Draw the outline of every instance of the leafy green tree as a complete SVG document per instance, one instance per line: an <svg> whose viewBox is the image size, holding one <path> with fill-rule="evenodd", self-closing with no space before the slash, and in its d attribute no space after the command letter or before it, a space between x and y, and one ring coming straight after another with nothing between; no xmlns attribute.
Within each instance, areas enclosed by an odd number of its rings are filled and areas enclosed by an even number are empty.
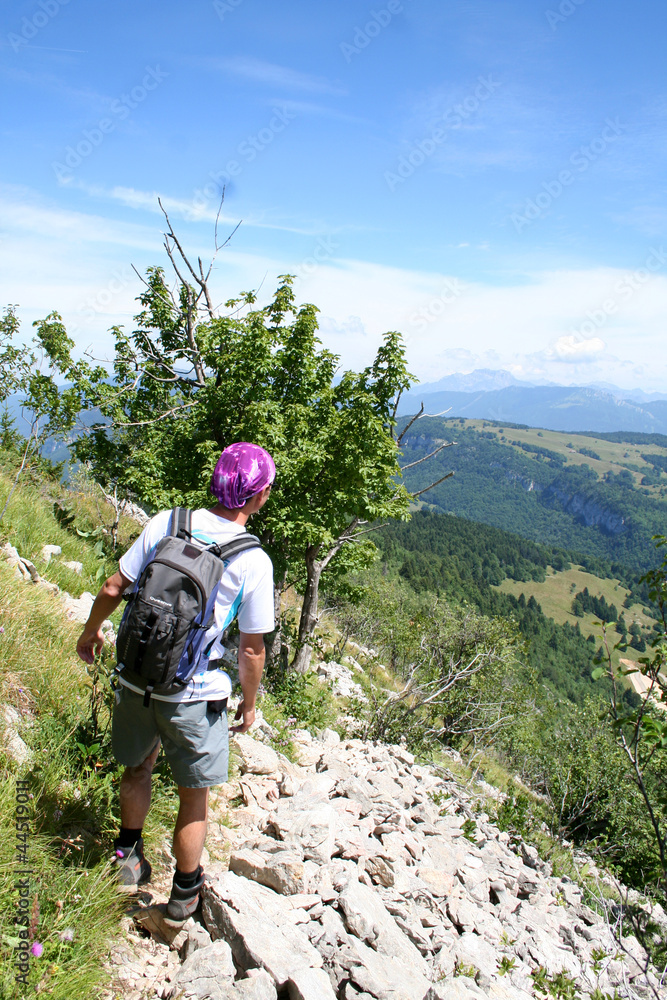
<svg viewBox="0 0 667 1000"><path fill-rule="evenodd" d="M370 707L360 711L359 733L365 738L396 742L404 736L415 750L422 751L445 742L465 748L489 742L498 730L511 724L531 700L524 687L518 695L521 670L515 663L517 632L511 621L484 617L470 606L454 606L430 594L416 594L400 580L385 580L375 568L354 582L351 599L343 593L331 595L331 610L341 631L374 648L399 682L398 690L387 689L383 670L379 672L380 684L369 684Z"/></svg>
<svg viewBox="0 0 667 1000"><path fill-rule="evenodd" d="M0 321L0 401L6 402L9 397L18 396L21 400L23 412L31 425L26 439L17 432L6 409L3 416L0 431L4 445L17 453L20 460L11 489L0 512L0 522L3 517L21 476L31 464L40 465L45 472L58 474L62 469L41 458L40 452L53 430L63 423L59 392L54 383L50 369L50 363L43 350L38 352L35 347L15 343L21 329L15 306L7 306Z"/></svg>
<svg viewBox="0 0 667 1000"><path fill-rule="evenodd" d="M16 306L10 305L4 308L3 314L0 318L0 402L4 402L9 397L16 393L25 392L30 375L36 362L36 357L30 348L25 345L17 344L16 339L20 329L20 323L16 313Z"/></svg>
<svg viewBox="0 0 667 1000"><path fill-rule="evenodd" d="M602 663L594 672L595 679L607 675L613 684L608 714L616 731L618 743L629 763L631 778L640 795L653 837L658 861L650 876L667 893L667 721L663 707L667 701L667 555L660 566L649 572L641 579L647 584L650 598L659 609L660 623L652 637L650 654L639 658L637 667L621 666L615 669L611 653L623 643L612 645L605 630ZM638 706L629 708L620 696L622 679L634 673L641 673L645 681L644 695ZM667 537L655 536L658 549L667 546ZM637 638L632 625L629 631L633 634L633 645Z"/></svg>
<svg viewBox="0 0 667 1000"><path fill-rule="evenodd" d="M73 344L56 312L37 325L37 340L55 370L71 387L57 390L54 379L34 387L44 397L50 394L53 422L59 422L61 434L71 432L80 411L94 411L98 418L75 439L72 450L104 488L120 491L151 509L209 504L208 483L220 450L236 440L251 440L269 449L277 463L277 482L271 499L253 524L273 559L276 572L276 604L284 587L295 584L304 595L292 666L302 672L309 667L313 633L318 619L318 595L321 576L369 564L376 549L366 534L379 518L407 518L411 496L399 482L399 440L395 434L397 400L411 382L399 333L387 332L373 362L361 372L339 372L339 358L323 347L317 336L317 309L312 305L296 306L290 276L284 275L270 305L258 309L252 291L226 303L226 313L217 315L203 264L192 267L170 225L164 244L179 281L172 292L160 267L148 269L136 329L130 334L114 327L115 355L112 370L72 359Z"/></svg>

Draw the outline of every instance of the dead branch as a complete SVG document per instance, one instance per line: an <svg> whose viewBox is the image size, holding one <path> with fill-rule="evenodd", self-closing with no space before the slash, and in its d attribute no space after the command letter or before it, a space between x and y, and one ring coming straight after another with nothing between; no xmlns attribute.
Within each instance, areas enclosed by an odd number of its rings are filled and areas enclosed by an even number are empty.
<svg viewBox="0 0 667 1000"><path fill-rule="evenodd" d="M160 293L151 288L148 282L140 273L133 263L131 267L145 286L155 293L162 302L171 310L176 313L180 311L171 293L168 288L169 299Z"/></svg>
<svg viewBox="0 0 667 1000"><path fill-rule="evenodd" d="M447 474L441 478L424 489L417 492L411 494L412 498L414 499L420 496L433 488L449 478L453 477L455 473L452 471Z"/></svg>
<svg viewBox="0 0 667 1000"><path fill-rule="evenodd" d="M198 402L198 400L194 400L171 409L161 414L157 417L149 420L116 424L115 426L125 427L140 426L146 426L156 423L181 410L195 406Z"/></svg>
<svg viewBox="0 0 667 1000"><path fill-rule="evenodd" d="M391 421L391 425L394 426L395 424L397 412L403 392L402 388L398 393L393 409Z"/></svg>
<svg viewBox="0 0 667 1000"><path fill-rule="evenodd" d="M452 408L453 407L449 407L449 408L436 414L422 414L422 416L427 417L439 417L444 415L447 413L451 412Z"/></svg>
<svg viewBox="0 0 667 1000"><path fill-rule="evenodd" d="M442 450L458 443L456 442L445 442L432 452L424 457L416 461L405 466L401 467L400 471L403 472L414 467L438 454Z"/></svg>
<svg viewBox="0 0 667 1000"><path fill-rule="evenodd" d="M160 198L157 199L169 227L169 231L165 236L165 244L169 256L178 274L178 271L175 266L171 250L168 246L168 240L171 239L177 248L181 258L190 272L194 280L199 286L201 291L204 295L206 302L209 316L212 320L215 315L213 305L208 287L207 279L210 274L215 256L211 262L208 274L205 278L203 271L200 260L200 275L195 271L185 253L175 233L167 212L165 210ZM179 274L182 284L186 284L183 280Z"/></svg>
<svg viewBox="0 0 667 1000"><path fill-rule="evenodd" d="M422 401L420 410L418 414L411 419L400 435L396 439L396 443L399 447L401 443L408 431L412 426L423 414L424 410L424 405Z"/></svg>

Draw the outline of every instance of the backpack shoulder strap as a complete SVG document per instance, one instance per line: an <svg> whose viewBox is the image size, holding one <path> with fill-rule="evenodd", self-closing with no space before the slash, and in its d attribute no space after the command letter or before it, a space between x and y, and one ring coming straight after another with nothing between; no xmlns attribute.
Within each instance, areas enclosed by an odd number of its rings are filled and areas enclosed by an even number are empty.
<svg viewBox="0 0 667 1000"><path fill-rule="evenodd" d="M261 547L261 542L256 536L245 533L234 538L224 545L217 545L212 551L220 558L224 561L244 551L254 548Z"/></svg>
<svg viewBox="0 0 667 1000"><path fill-rule="evenodd" d="M192 513L189 509L177 507L173 510L171 519L170 536L186 539L191 538L191 529Z"/></svg>

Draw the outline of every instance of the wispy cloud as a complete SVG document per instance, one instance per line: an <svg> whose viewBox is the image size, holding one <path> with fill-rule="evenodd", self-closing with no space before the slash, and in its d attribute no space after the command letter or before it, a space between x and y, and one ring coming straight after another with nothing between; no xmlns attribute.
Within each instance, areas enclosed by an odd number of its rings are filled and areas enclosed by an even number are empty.
<svg viewBox="0 0 667 1000"><path fill-rule="evenodd" d="M119 185L109 188L73 179L67 186L75 187L91 197L117 203L137 211L147 212L154 215L162 215L158 197L169 214L187 221L214 223L217 219L220 224L235 226L241 221L244 227L282 231L307 236L320 236L323 232L334 233L345 231L366 231L365 227L354 225L328 225L325 220L318 219L307 222L297 220L270 218L267 212L257 215L244 215L242 219L222 211L218 212L220 202L217 197L205 202L196 197L197 191L190 200L171 196L156 190L148 191Z"/></svg>
<svg viewBox="0 0 667 1000"><path fill-rule="evenodd" d="M280 104L284 107L298 115L322 117L340 121L352 124L357 124L367 126L376 124L371 119L364 117L348 114L318 103L302 101L280 99ZM278 102L278 99L274 99L269 103L274 104Z"/></svg>
<svg viewBox="0 0 667 1000"><path fill-rule="evenodd" d="M250 81L283 89L342 96L348 92L339 84L333 83L323 77L301 72L291 68L249 57L237 57L206 60L210 68L219 69L230 74Z"/></svg>
<svg viewBox="0 0 667 1000"><path fill-rule="evenodd" d="M36 72L6 64L0 68L0 73L13 82L32 87L45 92L52 96L57 96L72 104L85 107L90 111L96 113L102 113L107 109L113 98L88 87L75 87L67 83L55 74L40 71Z"/></svg>
<svg viewBox="0 0 667 1000"><path fill-rule="evenodd" d="M297 299L316 303L320 310L322 341L339 355L344 367L359 368L369 363L385 330L398 329L405 335L410 369L427 382L464 367L505 367L524 378L546 378L554 382L589 381L599 378L623 384L630 379L648 389L664 387L665 369L655 348L664 338L664 316L667 311L667 254L664 264L630 294L635 275L616 268L574 268L527 272L500 286L479 279L462 285L457 275L390 267L367 261L331 256L297 281ZM96 355L109 349L108 329L115 323L131 323L141 285L129 266L133 262L142 273L147 265L162 262L161 230L152 193L116 188L113 201L136 206L140 223L67 210L39 198L25 188L0 188L0 266L7 300L22 304L26 335L30 335L29 322L58 308L83 348L93 342ZM284 249L273 255L237 251L233 243L225 250L224 263L214 274L216 301L224 301L240 289L256 287L266 275L262 296L267 301L279 273L297 272L303 260L303 240L292 244L290 252ZM187 232L188 252L205 260L211 253L211 230ZM605 318L601 311L613 296L618 308ZM596 328L582 336L577 332L585 321Z"/></svg>

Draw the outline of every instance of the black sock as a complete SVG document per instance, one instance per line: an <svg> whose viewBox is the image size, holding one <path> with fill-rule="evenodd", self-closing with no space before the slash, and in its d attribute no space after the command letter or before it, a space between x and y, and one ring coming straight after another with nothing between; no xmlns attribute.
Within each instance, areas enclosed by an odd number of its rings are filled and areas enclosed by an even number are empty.
<svg viewBox="0 0 667 1000"><path fill-rule="evenodd" d="M176 868L175 877L175 882L178 887L182 889L188 889L193 888L200 879L202 870L199 865L193 872L183 872Z"/></svg>
<svg viewBox="0 0 667 1000"><path fill-rule="evenodd" d="M116 847L120 849L133 848L142 835L142 828L136 829L121 827L116 843Z"/></svg>

